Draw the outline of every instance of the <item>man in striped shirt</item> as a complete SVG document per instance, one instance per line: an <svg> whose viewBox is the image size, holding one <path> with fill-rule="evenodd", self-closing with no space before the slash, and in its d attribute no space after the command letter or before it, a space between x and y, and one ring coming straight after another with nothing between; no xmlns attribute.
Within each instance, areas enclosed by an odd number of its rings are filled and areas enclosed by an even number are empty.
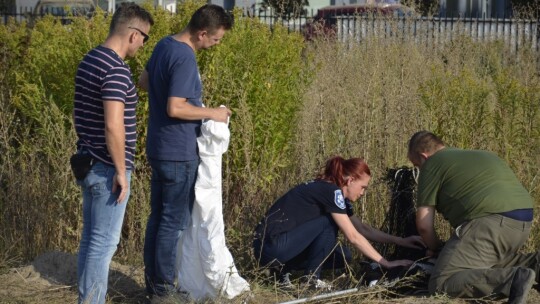
<svg viewBox="0 0 540 304"><path fill-rule="evenodd" d="M113 15L108 36L104 43L91 50L79 64L75 79L74 110L73 114L75 127L78 138L77 145L78 154L90 155L94 163L86 176L77 180L83 191L83 229L78 258L78 277L79 303L105 303L109 265L119 242L122 224L129 194L131 172L134 167L134 161L136 141L136 106L138 97L129 66L124 62L124 58L134 56L137 51L147 41L150 28L154 21L148 12L134 3L123 3Z"/></svg>

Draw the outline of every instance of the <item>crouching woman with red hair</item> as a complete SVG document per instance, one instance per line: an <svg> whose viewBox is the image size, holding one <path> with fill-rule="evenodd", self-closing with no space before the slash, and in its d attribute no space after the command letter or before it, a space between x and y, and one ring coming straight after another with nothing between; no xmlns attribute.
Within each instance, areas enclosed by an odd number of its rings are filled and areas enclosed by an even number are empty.
<svg viewBox="0 0 540 304"><path fill-rule="evenodd" d="M268 267L276 272L280 283L289 285L288 273L293 270L304 270L309 287L330 289L329 284L320 280L321 269L342 269L351 259L351 253L348 248L337 245L338 230L342 232L347 240L362 254L387 269L399 266L409 266L414 262L410 260L400 260L388 261L368 242L393 243L397 245L412 248L425 248L420 236L412 236L405 238L390 235L361 222L359 218L353 214L352 202L357 201L364 193L372 176L368 166L361 158L344 159L337 156L328 160L323 171L313 180L298 185L290 190L273 204L255 229L254 252L260 266Z"/></svg>

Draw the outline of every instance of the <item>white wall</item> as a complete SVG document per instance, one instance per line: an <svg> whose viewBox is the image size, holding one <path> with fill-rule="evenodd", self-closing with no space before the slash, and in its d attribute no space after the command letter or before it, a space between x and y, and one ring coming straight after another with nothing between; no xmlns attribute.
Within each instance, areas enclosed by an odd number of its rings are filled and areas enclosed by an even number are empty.
<svg viewBox="0 0 540 304"><path fill-rule="evenodd" d="M35 7L38 1L39 0L16 0L15 2L16 4L16 8L18 12L22 9L22 12L28 11L32 11Z"/></svg>
<svg viewBox="0 0 540 304"><path fill-rule="evenodd" d="M138 4L142 4L146 1L144 0L95 0L93 1L97 1L97 5L102 9L106 11L114 12L115 9L123 2L134 2ZM154 4L157 5L161 6L170 11L174 13L176 12L176 0L154 0Z"/></svg>
<svg viewBox="0 0 540 304"><path fill-rule="evenodd" d="M333 1L336 2L342 3L345 1L349 1L347 0L308 0L310 5L309 4L308 10L313 10L315 14L316 13L318 9L326 6L333 5L331 2Z"/></svg>
<svg viewBox="0 0 540 304"><path fill-rule="evenodd" d="M262 0L210 0L209 3L219 5L223 7L228 10L234 7L239 7L245 9L249 9L256 12L261 8ZM345 1L351 1L349 0L308 0L310 6L305 8L309 11L313 10L315 14L318 9L325 6L331 5L331 1L338 1L341 5ZM364 0L358 0L361 1L366 1Z"/></svg>
<svg viewBox="0 0 540 304"><path fill-rule="evenodd" d="M315 15L318 9L328 6L333 5L338 5L336 6L345 5L356 4L375 3L379 2L388 3L400 3L400 0L308 0L309 4L306 8L309 16L312 11ZM234 7L239 7L245 9L250 9L251 12L257 13L260 8L261 8L262 0L210 0L209 3L219 5L227 9L231 9Z"/></svg>

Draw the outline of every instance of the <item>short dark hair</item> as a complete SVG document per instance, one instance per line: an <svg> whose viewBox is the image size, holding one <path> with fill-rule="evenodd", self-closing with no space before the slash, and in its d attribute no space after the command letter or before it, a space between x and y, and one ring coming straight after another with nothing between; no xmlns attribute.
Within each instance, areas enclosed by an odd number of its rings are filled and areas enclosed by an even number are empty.
<svg viewBox="0 0 540 304"><path fill-rule="evenodd" d="M408 148L408 158L415 157L415 158L422 153L432 153L438 150L442 146L444 146L444 142L438 137L434 134L428 131L423 130L415 133L409 141Z"/></svg>
<svg viewBox="0 0 540 304"><path fill-rule="evenodd" d="M206 30L210 33L213 33L221 28L225 30L230 30L233 25L233 19L231 15L222 7L217 5L211 4L206 4L195 11L190 20L187 26L188 31L192 34L194 34L198 31Z"/></svg>
<svg viewBox="0 0 540 304"><path fill-rule="evenodd" d="M135 19L150 24L151 26L155 23L150 13L146 10L133 2L123 2L116 10L112 18L110 26L109 33L113 33L117 29L119 25L123 24L127 24L131 22Z"/></svg>

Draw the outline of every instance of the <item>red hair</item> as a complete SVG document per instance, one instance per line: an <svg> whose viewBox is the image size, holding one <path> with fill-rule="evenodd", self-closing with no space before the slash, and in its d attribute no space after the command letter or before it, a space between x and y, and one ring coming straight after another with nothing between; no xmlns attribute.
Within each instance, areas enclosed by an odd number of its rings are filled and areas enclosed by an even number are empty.
<svg viewBox="0 0 540 304"><path fill-rule="evenodd" d="M365 174L371 176L370 170L363 158L355 158L345 159L339 156L335 156L327 160L325 167L323 172L319 174L316 178L318 180L322 180L336 184L340 188L346 184L348 178L359 178Z"/></svg>

